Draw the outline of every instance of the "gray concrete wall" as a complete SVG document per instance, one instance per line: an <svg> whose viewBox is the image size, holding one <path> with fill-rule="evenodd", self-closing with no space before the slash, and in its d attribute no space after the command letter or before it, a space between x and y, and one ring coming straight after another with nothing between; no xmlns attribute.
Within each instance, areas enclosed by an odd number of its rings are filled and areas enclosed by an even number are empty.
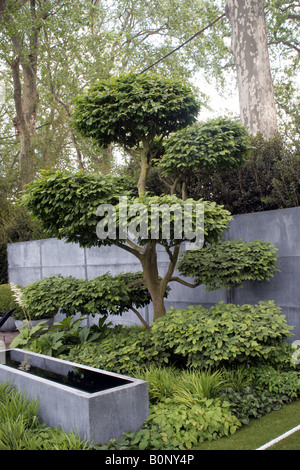
<svg viewBox="0 0 300 470"><path fill-rule="evenodd" d="M257 283L244 282L243 289L233 289L230 293L230 301L237 304L248 303L252 304L260 300L274 300L276 304L282 308L282 313L286 315L289 324L295 327L293 331L294 335L292 341L300 338L300 209L299 207L236 216L231 224L230 230L227 236L230 239L242 239L246 241L251 241L260 239L271 242L278 250L278 266L280 270L269 282Z"/></svg>
<svg viewBox="0 0 300 470"><path fill-rule="evenodd" d="M232 289L229 293L224 289L220 291L207 293L202 285L194 290L177 283L171 283L172 290L166 302L167 310L171 306L183 308L193 304L201 304L208 307L221 300L238 304L247 303L255 303L261 300L274 300L282 309L289 323L295 327L293 340L300 338L300 288L299 284L300 272L300 207L235 216L226 235L226 239L242 239L246 241L261 239L272 243L279 249L279 259L278 264L281 271L270 282L256 283L244 283L244 289ZM81 249L77 244L68 244L55 239L42 240L12 244L8 245L9 281L25 286L30 282L55 274L59 273L65 276L72 275L77 277L90 279L108 272L115 274L122 272L135 271L141 270L139 262L133 255L117 247L106 247L86 249ZM130 324L138 322L135 314L129 312L122 317L110 317L111 321L126 324ZM165 272L168 262L168 258L164 250L159 247L159 268L161 276ZM141 312L146 319L151 322L153 315L151 305Z"/></svg>

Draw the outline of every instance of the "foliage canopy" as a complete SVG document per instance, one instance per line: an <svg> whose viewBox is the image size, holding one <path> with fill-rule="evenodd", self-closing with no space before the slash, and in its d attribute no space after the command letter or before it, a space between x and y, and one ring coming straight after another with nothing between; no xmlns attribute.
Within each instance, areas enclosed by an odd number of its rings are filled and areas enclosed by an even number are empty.
<svg viewBox="0 0 300 470"><path fill-rule="evenodd" d="M228 289L235 287L242 287L243 281L258 281L269 280L278 269L276 264L277 260L277 249L270 243L260 240L256 240L252 242L247 242L240 240L230 240L217 243L204 247L200 250L188 251L182 254L177 267L180 273L184 276L193 278L198 285L202 284L206 286L206 290L216 290L224 287Z"/></svg>
<svg viewBox="0 0 300 470"><path fill-rule="evenodd" d="M68 317L80 312L83 315L92 315L99 314L105 317L110 314L115 315L119 315L131 309L131 307L141 308L150 303L151 298L147 289L141 284L129 287L133 283L142 278L142 273L129 273L112 276L109 272L90 280L84 279L78 279L72 276L64 277L60 275L53 276L37 281L31 283L22 289L22 303L33 319L37 319L43 316L46 310L48 317L55 316L59 310Z"/></svg>
<svg viewBox="0 0 300 470"><path fill-rule="evenodd" d="M145 140L149 143L153 143L155 138L165 137L170 133L178 130L193 122L199 110L199 105L190 88L186 86L178 79L170 79L154 74L147 74L139 75L131 73L114 77L109 80L101 81L94 85L84 94L75 98L75 108L73 114L73 124L76 130L84 136L93 138L100 146L105 147L112 143L118 144L125 148L130 149L143 145Z"/></svg>
<svg viewBox="0 0 300 470"><path fill-rule="evenodd" d="M233 170L241 166L245 161L249 155L250 145L246 128L237 121L223 118L209 120L202 123L198 122L174 133L170 137L165 143L164 147L165 151L157 166L165 176L189 175L198 170L203 175L217 169L221 172Z"/></svg>
<svg viewBox="0 0 300 470"><path fill-rule="evenodd" d="M191 200L183 201L175 196L158 196L130 197L135 193L134 189L129 189L125 179L110 176L88 175L82 172L73 173L65 172L44 172L42 176L29 186L23 197L23 202L35 216L40 220L42 225L52 236L71 242L79 243L83 247L90 247L113 243L117 244L127 242L126 238L119 238L119 230L121 226L119 197L128 195L128 211L127 224L133 222L136 217L135 211L130 215L130 207L140 204L148 210L148 221L147 232L148 238L137 240L144 245L150 240L151 220L151 206L168 204L172 206L177 204L182 211L185 204L191 205L194 217L196 210L196 201ZM227 227L231 217L229 212L213 202L204 202L204 226L206 241L216 242ZM97 213L98 206L102 204L110 204L116 208L116 240L106 239L102 240L97 237L96 228L101 218ZM171 235L174 231L175 217L173 212L170 219L171 223ZM172 237L170 241L171 246L183 242L184 239L177 240ZM162 238L158 237L153 243L167 243ZM161 218L160 224L164 223Z"/></svg>

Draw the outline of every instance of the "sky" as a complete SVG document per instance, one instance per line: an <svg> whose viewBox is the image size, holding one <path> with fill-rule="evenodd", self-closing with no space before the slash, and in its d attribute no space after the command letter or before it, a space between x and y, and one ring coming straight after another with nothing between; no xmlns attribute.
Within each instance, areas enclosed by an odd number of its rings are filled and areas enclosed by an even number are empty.
<svg viewBox="0 0 300 470"><path fill-rule="evenodd" d="M215 85L208 83L201 73L197 73L193 79L193 83L203 92L209 97L209 105L211 110L203 108L200 112L199 117L200 121L223 116L230 116L234 117L239 115L239 101L238 92L234 79L232 82L232 86L227 88L227 96L221 96L216 89Z"/></svg>

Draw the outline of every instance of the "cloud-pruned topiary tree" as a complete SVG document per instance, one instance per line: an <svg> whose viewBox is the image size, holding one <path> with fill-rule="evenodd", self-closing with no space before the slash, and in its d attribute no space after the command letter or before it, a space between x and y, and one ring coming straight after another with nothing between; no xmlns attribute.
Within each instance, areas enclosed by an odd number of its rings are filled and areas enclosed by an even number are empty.
<svg viewBox="0 0 300 470"><path fill-rule="evenodd" d="M199 108L191 90L179 82L152 75L139 76L131 74L97 84L76 100L73 121L75 128L85 136L93 139L102 146L115 142L140 158L141 172L138 184L139 197L134 196L124 179L110 176L90 175L84 173L46 172L27 188L22 201L52 236L87 247L107 245L114 245L134 255L141 263L142 277L130 286L142 284L148 289L152 301L155 321L166 314L164 299L170 282L174 281L186 284L185 280L174 275L181 245L187 241L206 247L219 243L232 218L230 213L218 204L201 200L181 199L174 195L150 196L145 193L145 185L148 169L160 150L163 142L171 134L193 123ZM236 145L236 154L232 158L227 147L235 148L234 137L232 136L223 153L227 160L241 161L244 148ZM164 273L159 275L157 255L157 244L164 248L169 260ZM273 272L273 260L268 274Z"/></svg>

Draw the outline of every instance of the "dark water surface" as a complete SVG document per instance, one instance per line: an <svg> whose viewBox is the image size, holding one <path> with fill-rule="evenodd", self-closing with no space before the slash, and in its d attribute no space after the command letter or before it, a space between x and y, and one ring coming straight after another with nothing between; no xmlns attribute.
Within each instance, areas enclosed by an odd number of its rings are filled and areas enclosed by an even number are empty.
<svg viewBox="0 0 300 470"><path fill-rule="evenodd" d="M62 372L61 364L51 359L52 358L43 359L43 362L47 364L47 368L39 367L36 363L37 361L36 356L31 356L30 353L24 353L20 358L20 354L16 355L14 351L6 351L6 355L5 364L1 364L8 367L24 371L29 374L44 378L88 393L93 393L117 387L131 383L131 381L118 377L116 377L95 371L91 371L82 367L73 367L68 365L65 368L65 372Z"/></svg>

